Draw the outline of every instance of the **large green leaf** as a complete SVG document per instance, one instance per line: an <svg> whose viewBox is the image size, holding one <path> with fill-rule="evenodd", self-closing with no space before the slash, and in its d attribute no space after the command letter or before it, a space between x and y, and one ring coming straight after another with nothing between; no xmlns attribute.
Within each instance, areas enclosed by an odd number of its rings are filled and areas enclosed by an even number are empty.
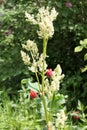
<svg viewBox="0 0 87 130"><path fill-rule="evenodd" d="M84 59L86 62L87 58L87 52L84 56Z"/></svg>
<svg viewBox="0 0 87 130"><path fill-rule="evenodd" d="M75 46L74 52L78 52L82 51L83 47L81 46L77 46L76 48Z"/></svg>
<svg viewBox="0 0 87 130"><path fill-rule="evenodd" d="M81 69L81 72L83 72L87 71L87 65L85 65L85 67Z"/></svg>
<svg viewBox="0 0 87 130"><path fill-rule="evenodd" d="M34 83L30 80L32 79L26 79L26 86L31 90L35 90L33 91L39 92L39 86L38 82L34 82Z"/></svg>

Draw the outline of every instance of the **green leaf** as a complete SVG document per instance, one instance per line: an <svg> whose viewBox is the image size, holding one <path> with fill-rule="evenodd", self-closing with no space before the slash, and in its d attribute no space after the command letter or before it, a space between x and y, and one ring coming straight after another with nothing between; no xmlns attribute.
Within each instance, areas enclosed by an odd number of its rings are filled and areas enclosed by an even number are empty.
<svg viewBox="0 0 87 130"><path fill-rule="evenodd" d="M84 59L86 62L87 58L87 52L84 56Z"/></svg>
<svg viewBox="0 0 87 130"><path fill-rule="evenodd" d="M39 86L38 82L33 82L35 83L31 82L31 79L26 79L26 86L31 90L35 90L33 91L39 92Z"/></svg>
<svg viewBox="0 0 87 130"><path fill-rule="evenodd" d="M21 84L26 84L26 79L23 79L21 82Z"/></svg>
<svg viewBox="0 0 87 130"><path fill-rule="evenodd" d="M83 41L81 40L80 42L81 46L84 46L82 47L87 49L87 39L85 39Z"/></svg>
<svg viewBox="0 0 87 130"><path fill-rule="evenodd" d="M57 7L61 8L62 7L62 3L61 2L57 2Z"/></svg>
<svg viewBox="0 0 87 130"><path fill-rule="evenodd" d="M87 44L87 37L85 40L84 38L84 43Z"/></svg>
<svg viewBox="0 0 87 130"><path fill-rule="evenodd" d="M83 41L81 39L80 42L81 46L83 43Z"/></svg>
<svg viewBox="0 0 87 130"><path fill-rule="evenodd" d="M77 46L76 48L75 46L74 52L78 52L82 51L83 47L81 46Z"/></svg>
<svg viewBox="0 0 87 130"><path fill-rule="evenodd" d="M64 10L64 12L63 10L61 14L62 14L63 17L64 15L65 19L68 15L68 12Z"/></svg>
<svg viewBox="0 0 87 130"><path fill-rule="evenodd" d="M55 111L59 109L61 107L63 107L61 106L65 103L65 99L63 94L61 94L57 93L59 94L54 94L53 98L51 102L52 102L52 109ZM55 106L56 106L56 107L55 108Z"/></svg>
<svg viewBox="0 0 87 130"><path fill-rule="evenodd" d="M77 106L78 110L81 110L82 112L82 105L79 99L78 102L78 108Z"/></svg>
<svg viewBox="0 0 87 130"><path fill-rule="evenodd" d="M83 72L87 71L87 64L85 67L81 69L81 72Z"/></svg>
<svg viewBox="0 0 87 130"><path fill-rule="evenodd" d="M85 126L83 126L83 130L86 130L87 129L87 125Z"/></svg>

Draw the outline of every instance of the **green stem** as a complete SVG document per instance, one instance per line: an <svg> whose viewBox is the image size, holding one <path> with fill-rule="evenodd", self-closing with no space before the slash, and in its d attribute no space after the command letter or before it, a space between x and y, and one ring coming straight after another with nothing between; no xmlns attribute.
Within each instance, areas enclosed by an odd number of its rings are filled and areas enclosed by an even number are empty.
<svg viewBox="0 0 87 130"><path fill-rule="evenodd" d="M39 92L40 90L40 83L38 75L36 69L38 68L35 68L35 73L38 84L39 88ZM34 61L34 57L32 51L30 51L31 56L33 61Z"/></svg>
<svg viewBox="0 0 87 130"><path fill-rule="evenodd" d="M44 95L42 95L42 100L44 108L46 120L46 124L48 124L49 118L48 119L48 114L47 110L46 103Z"/></svg>
<svg viewBox="0 0 87 130"><path fill-rule="evenodd" d="M42 74L42 92L44 92L44 75L45 77L44 73L45 69L44 71L45 67L44 69L45 64L46 54L47 43L47 39L45 37L43 40L43 66L42 71L43 69Z"/></svg>
<svg viewBox="0 0 87 130"><path fill-rule="evenodd" d="M52 115L51 117L53 103L54 101L55 96L55 92L53 92L53 95L51 99L50 100L50 106L49 115L51 121Z"/></svg>
<svg viewBox="0 0 87 130"><path fill-rule="evenodd" d="M42 75L42 100L44 108L46 120L47 125L48 123L48 116L47 109L46 102L44 94L44 86L45 72L45 64L46 54L47 44L47 40L44 36L43 43L43 62Z"/></svg>
<svg viewBox="0 0 87 130"><path fill-rule="evenodd" d="M39 91L41 91L40 87L40 83L39 78L37 72L35 72L36 78L38 83L39 89Z"/></svg>

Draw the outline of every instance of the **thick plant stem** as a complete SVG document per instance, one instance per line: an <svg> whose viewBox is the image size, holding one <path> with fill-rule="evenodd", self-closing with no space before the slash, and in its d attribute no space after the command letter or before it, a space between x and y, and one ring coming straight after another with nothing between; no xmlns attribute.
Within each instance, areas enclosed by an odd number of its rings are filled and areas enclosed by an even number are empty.
<svg viewBox="0 0 87 130"><path fill-rule="evenodd" d="M44 83L45 71L44 73L45 69L45 65L46 53L47 43L47 39L45 37L43 40L43 66L42 71L43 69L42 74L42 92L44 92Z"/></svg>
<svg viewBox="0 0 87 130"><path fill-rule="evenodd" d="M47 44L47 40L44 36L43 43L43 66L42 70L43 68L42 75L42 100L44 108L46 120L47 125L48 123L48 115L47 110L46 101L44 95L44 86L45 72L45 64L46 54Z"/></svg>
<svg viewBox="0 0 87 130"><path fill-rule="evenodd" d="M35 72L36 78L38 82L39 90L40 91L41 91L39 78L37 74L37 72Z"/></svg>
<svg viewBox="0 0 87 130"><path fill-rule="evenodd" d="M42 100L44 108L46 120L46 124L48 124L49 118L48 120L48 115L47 110L46 103L44 95L42 95Z"/></svg>

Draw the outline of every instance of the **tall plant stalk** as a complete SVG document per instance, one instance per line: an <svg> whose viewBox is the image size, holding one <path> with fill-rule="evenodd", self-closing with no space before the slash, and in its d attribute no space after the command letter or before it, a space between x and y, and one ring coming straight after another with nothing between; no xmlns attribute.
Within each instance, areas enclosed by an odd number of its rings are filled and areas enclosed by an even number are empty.
<svg viewBox="0 0 87 130"><path fill-rule="evenodd" d="M43 65L42 78L42 100L44 108L45 113L46 123L48 124L49 119L48 116L47 107L45 98L44 93L44 86L45 72L45 63L46 57L47 43L48 41L44 36L43 41Z"/></svg>

